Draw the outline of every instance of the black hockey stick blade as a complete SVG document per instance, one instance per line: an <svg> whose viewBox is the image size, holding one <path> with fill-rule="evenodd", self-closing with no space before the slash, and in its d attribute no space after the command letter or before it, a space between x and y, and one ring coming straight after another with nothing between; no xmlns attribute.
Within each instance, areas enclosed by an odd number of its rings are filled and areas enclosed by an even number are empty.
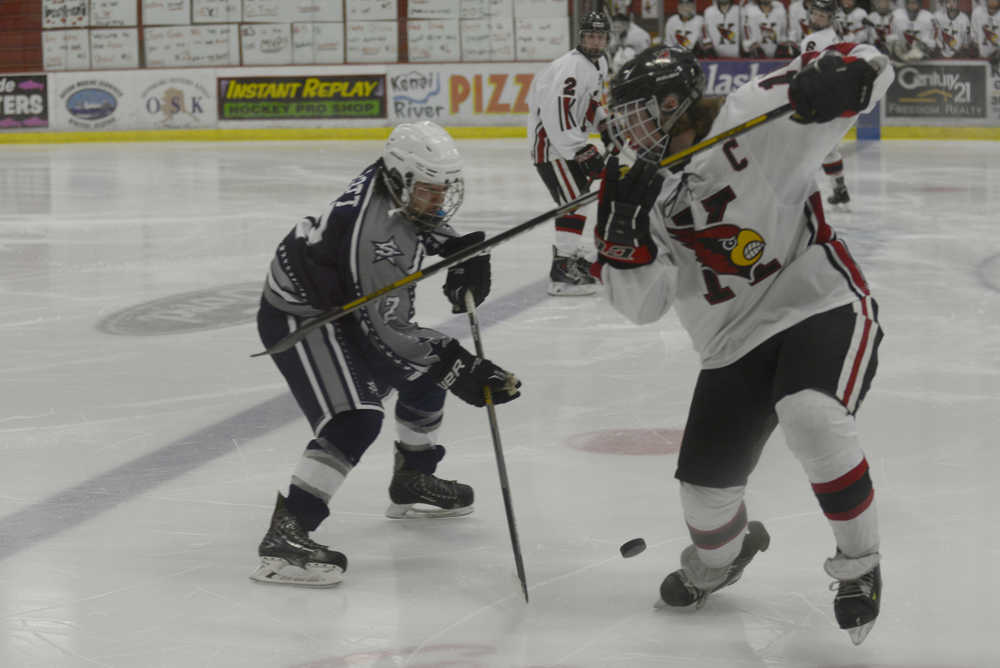
<svg viewBox="0 0 1000 668"><path fill-rule="evenodd" d="M302 326L263 351L250 355L256 357L276 354L289 350L309 334L323 326L392 291L424 279L536 227L541 224L564 213L571 212L596 200L599 195L599 189L584 194L576 199L532 218L481 242L468 247L431 265L425 269L408 275L394 282L306 321ZM745 133L756 127L776 119L793 111L793 104L787 103L673 154L660 161L660 166L665 167L675 164L731 138Z"/></svg>

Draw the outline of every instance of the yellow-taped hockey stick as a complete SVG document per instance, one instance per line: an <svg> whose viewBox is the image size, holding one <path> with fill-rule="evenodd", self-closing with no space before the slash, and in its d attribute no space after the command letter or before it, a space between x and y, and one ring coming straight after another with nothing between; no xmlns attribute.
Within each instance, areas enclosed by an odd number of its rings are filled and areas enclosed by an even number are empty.
<svg viewBox="0 0 1000 668"><path fill-rule="evenodd" d="M568 213L589 204L598 198L600 190L594 190L560 206L539 215L512 228L464 249L437 262L424 269L408 275L394 282L306 321L297 329L263 351L250 356L252 357L277 354L289 350L310 333L323 326L390 292L429 277L510 239L564 213ZM660 161L660 167L667 167L714 146L721 142L785 115L794 109L789 102L730 129L701 141Z"/></svg>

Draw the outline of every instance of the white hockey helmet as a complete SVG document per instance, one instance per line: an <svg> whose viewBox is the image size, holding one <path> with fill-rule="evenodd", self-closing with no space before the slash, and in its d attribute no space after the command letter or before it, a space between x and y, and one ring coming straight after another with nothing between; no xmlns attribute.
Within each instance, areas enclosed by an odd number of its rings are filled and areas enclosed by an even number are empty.
<svg viewBox="0 0 1000 668"><path fill-rule="evenodd" d="M460 207L464 197L463 162L455 142L445 129L430 121L424 121L417 123L402 123L391 132L383 151L384 178L395 202L413 222L427 228L433 228L449 220Z"/></svg>

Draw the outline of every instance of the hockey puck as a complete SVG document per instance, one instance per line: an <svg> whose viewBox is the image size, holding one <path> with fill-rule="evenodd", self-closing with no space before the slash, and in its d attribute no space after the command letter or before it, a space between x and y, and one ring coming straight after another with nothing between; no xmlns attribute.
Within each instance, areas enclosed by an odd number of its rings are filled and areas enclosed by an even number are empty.
<svg viewBox="0 0 1000 668"><path fill-rule="evenodd" d="M623 543L620 547L620 553L625 558L630 558L642 553L646 548L646 544L643 538L634 538Z"/></svg>

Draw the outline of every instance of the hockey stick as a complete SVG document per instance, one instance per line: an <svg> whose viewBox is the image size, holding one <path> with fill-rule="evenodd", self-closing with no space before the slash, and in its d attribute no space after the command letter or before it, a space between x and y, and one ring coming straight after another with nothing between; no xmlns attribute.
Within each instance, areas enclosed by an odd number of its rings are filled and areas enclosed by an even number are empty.
<svg viewBox="0 0 1000 668"><path fill-rule="evenodd" d="M525 603L529 602L526 578L512 503L511 496L496 414L491 391L488 386L484 386L483 390L500 482L517 574L520 581ZM479 327L475 301L471 290L466 290L465 295L465 302L476 353L478 357L485 358Z"/></svg>
<svg viewBox="0 0 1000 668"><path fill-rule="evenodd" d="M271 346L251 357L276 354L289 350L313 331L392 291L427 278L512 238L564 213L573 211L593 202L599 195L599 189L584 194L578 198L521 223L512 228L464 249L441 260L422 270L409 274L394 282L306 321L298 328ZM671 155L660 161L660 167L670 166L720 143L787 114L793 110L793 105L787 103Z"/></svg>

